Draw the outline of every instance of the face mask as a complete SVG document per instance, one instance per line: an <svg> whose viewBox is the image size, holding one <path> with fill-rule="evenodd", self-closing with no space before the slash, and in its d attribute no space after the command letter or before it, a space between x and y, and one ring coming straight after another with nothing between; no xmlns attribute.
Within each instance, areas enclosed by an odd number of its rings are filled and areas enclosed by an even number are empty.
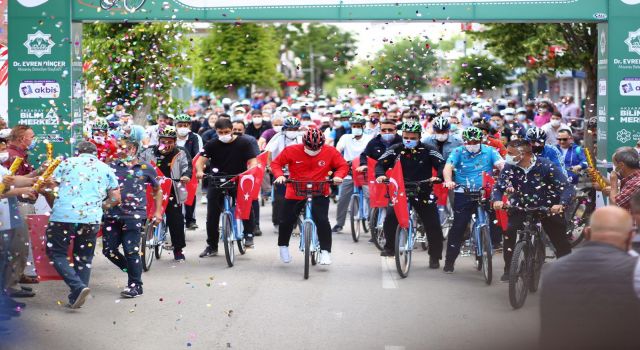
<svg viewBox="0 0 640 350"><path fill-rule="evenodd" d="M449 118L451 116L450 112L442 112L441 115L444 118Z"/></svg>
<svg viewBox="0 0 640 350"><path fill-rule="evenodd" d="M515 159L517 158L508 154L505 157L505 162L508 164L513 165L517 165L519 162L520 161Z"/></svg>
<svg viewBox="0 0 640 350"><path fill-rule="evenodd" d="M190 128L186 128L184 127L182 128L177 128L177 132L176 130L178 136L183 137L189 134L190 130L191 132Z"/></svg>
<svg viewBox="0 0 640 350"><path fill-rule="evenodd" d="M233 137L231 134L227 134L225 135L219 135L218 138L221 142L226 143L232 142L231 141Z"/></svg>
<svg viewBox="0 0 640 350"><path fill-rule="evenodd" d="M117 113L116 111L114 115L118 117L121 117L124 113L125 112L118 111Z"/></svg>
<svg viewBox="0 0 640 350"><path fill-rule="evenodd" d="M135 160L136 157L132 155L129 155L122 159L124 161L122 162L130 163L134 160Z"/></svg>
<svg viewBox="0 0 640 350"><path fill-rule="evenodd" d="M263 121L268 122L271 120L271 117L267 116L263 116L262 119Z"/></svg>
<svg viewBox="0 0 640 350"><path fill-rule="evenodd" d="M539 112L539 114L542 114L547 113L547 109L540 109Z"/></svg>
<svg viewBox="0 0 640 350"><path fill-rule="evenodd" d="M308 155L314 157L312 156L316 156L320 153L320 149L315 151L311 150L310 150L305 147L304 150L304 152Z"/></svg>
<svg viewBox="0 0 640 350"><path fill-rule="evenodd" d="M304 126L309 126L315 123L312 122L314 121L304 120L306 121L301 121L301 125Z"/></svg>
<svg viewBox="0 0 640 350"><path fill-rule="evenodd" d="M278 133L282 131L282 126L280 125L278 126L273 126L274 131Z"/></svg>
<svg viewBox="0 0 640 350"><path fill-rule="evenodd" d="M341 124L343 128L348 129L350 128L350 125L348 121L342 121Z"/></svg>
<svg viewBox="0 0 640 350"><path fill-rule="evenodd" d="M240 132L233 132L233 135L239 136L244 135Z"/></svg>
<svg viewBox="0 0 640 350"><path fill-rule="evenodd" d="M363 135L363 129L361 128L353 128L352 130L352 134L355 136L359 136Z"/></svg>
<svg viewBox="0 0 640 350"><path fill-rule="evenodd" d="M456 124L451 124L450 128L451 132L456 132L458 129L458 125Z"/></svg>
<svg viewBox="0 0 640 350"><path fill-rule="evenodd" d="M298 137L299 136L299 132L297 131L285 131L285 136L290 139L294 139Z"/></svg>
<svg viewBox="0 0 640 350"><path fill-rule="evenodd" d="M559 127L561 123L561 121L559 120L551 120L550 123L552 127Z"/></svg>
<svg viewBox="0 0 640 350"><path fill-rule="evenodd" d="M253 124L261 124L263 122L263 118L259 117L255 117L257 118L253 118L252 121Z"/></svg>
<svg viewBox="0 0 640 350"><path fill-rule="evenodd" d="M90 111L88 115L90 118L94 118L97 117L97 112L93 111L91 113Z"/></svg>
<svg viewBox="0 0 640 350"><path fill-rule="evenodd" d="M418 140L409 140L403 139L403 143L405 147L411 149L415 148L418 144Z"/></svg>
<svg viewBox="0 0 640 350"><path fill-rule="evenodd" d="M497 129L501 126L496 122L494 121L490 121L489 124L492 128Z"/></svg>
<svg viewBox="0 0 640 350"><path fill-rule="evenodd" d="M445 142L448 138L448 134L435 134L435 139L440 142Z"/></svg>
<svg viewBox="0 0 640 350"><path fill-rule="evenodd" d="M522 122L526 120L526 114L518 114L517 118L518 120L518 121Z"/></svg>
<svg viewBox="0 0 640 350"><path fill-rule="evenodd" d="M342 127L342 123L339 121L334 121L333 124L334 128L337 128Z"/></svg>
<svg viewBox="0 0 640 350"><path fill-rule="evenodd" d="M395 136L395 134L381 134L381 138L383 141L388 143L394 140Z"/></svg>
<svg viewBox="0 0 640 350"><path fill-rule="evenodd" d="M505 115L505 120L508 122L510 122L514 120L514 117L511 115Z"/></svg>
<svg viewBox="0 0 640 350"><path fill-rule="evenodd" d="M101 145L105 143L105 137L103 136L93 136L93 140L98 144L102 144Z"/></svg>
<svg viewBox="0 0 640 350"><path fill-rule="evenodd" d="M7 152L4 152L0 153L0 162L2 163L6 162L9 158L9 153Z"/></svg>
<svg viewBox="0 0 640 350"><path fill-rule="evenodd" d="M466 145L464 146L467 151L471 153L478 153L480 150L481 145L479 144L475 144L477 145Z"/></svg>

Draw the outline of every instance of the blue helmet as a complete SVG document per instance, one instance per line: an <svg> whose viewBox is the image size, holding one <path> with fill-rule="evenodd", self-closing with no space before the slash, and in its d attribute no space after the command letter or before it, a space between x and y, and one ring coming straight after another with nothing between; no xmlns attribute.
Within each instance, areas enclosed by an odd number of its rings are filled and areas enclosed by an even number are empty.
<svg viewBox="0 0 640 350"><path fill-rule="evenodd" d="M299 128L301 124L299 120L295 117L291 116L284 118L283 124L283 128L282 129L284 130L292 128Z"/></svg>

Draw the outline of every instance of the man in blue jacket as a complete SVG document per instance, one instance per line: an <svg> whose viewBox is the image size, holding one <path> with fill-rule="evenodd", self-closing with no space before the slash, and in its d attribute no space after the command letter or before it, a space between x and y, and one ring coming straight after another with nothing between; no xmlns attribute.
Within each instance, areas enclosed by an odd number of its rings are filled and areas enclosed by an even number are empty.
<svg viewBox="0 0 640 350"><path fill-rule="evenodd" d="M557 137L558 145L556 145L557 149L560 151L564 158L564 165L569 179L572 184L577 184L579 180L579 173L588 167L587 162L583 148L575 144L572 136L572 132L568 129L561 129L558 133Z"/></svg>
<svg viewBox="0 0 640 350"><path fill-rule="evenodd" d="M514 140L509 143L505 160L505 165L493 189L494 209L498 210L503 208L505 204L502 200L504 193L510 193L509 205L519 207L550 207L550 214L540 219L545 232L555 247L557 256L561 257L570 253L571 248L566 236L566 222L561 214L564 208L569 205L574 193L574 186L569 183L563 171L557 166L555 166L547 159L533 155L531 143L526 140ZM514 211L509 214L509 224L505 233L504 246L505 274L500 278L503 282L509 280L508 269L510 265L516 238L517 230L522 228L525 215L522 211Z"/></svg>

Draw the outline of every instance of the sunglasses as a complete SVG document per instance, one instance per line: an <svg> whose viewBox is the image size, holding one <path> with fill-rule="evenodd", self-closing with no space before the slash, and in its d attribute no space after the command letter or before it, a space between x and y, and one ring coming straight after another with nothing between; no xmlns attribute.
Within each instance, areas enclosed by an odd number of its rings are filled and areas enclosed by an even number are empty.
<svg viewBox="0 0 640 350"><path fill-rule="evenodd" d="M561 142L566 141L570 140L568 139L570 138L557 138L557 141Z"/></svg>

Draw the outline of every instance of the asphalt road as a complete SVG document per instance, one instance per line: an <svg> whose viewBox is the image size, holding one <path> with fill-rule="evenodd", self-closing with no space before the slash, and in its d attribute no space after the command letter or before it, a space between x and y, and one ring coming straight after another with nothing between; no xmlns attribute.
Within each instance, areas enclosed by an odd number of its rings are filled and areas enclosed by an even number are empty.
<svg viewBox="0 0 640 350"><path fill-rule="evenodd" d="M302 279L303 257L297 248L297 239L292 239L292 263L283 265L278 258L277 237L270 222L270 208L268 203L261 211L263 237L256 237L256 248L237 258L234 268L228 268L223 255L202 259L197 257L205 246L206 232L202 229L187 232L186 263L176 263L167 251L143 276L144 295L135 299L121 299L119 293L126 283L126 276L100 254L100 243L93 264L90 298L82 309L72 310L63 307L68 290L62 281L45 282L35 286L37 297L25 300L28 305L22 316L11 324L14 329L12 335L0 339L1 349L128 349L386 349L500 349L515 345L519 347L535 344L538 331L538 294L530 295L522 309L514 311L509 305L507 284L496 282L487 287L480 272L474 270L471 257L460 257L454 275L427 269L427 253L416 250L409 278L399 279L393 259L381 258L376 248L367 242L368 236L354 244L348 231L333 236L333 264L328 267L313 267L308 280ZM198 203L198 223L204 228L205 208ZM502 272L502 255L495 255L493 271Z"/></svg>

